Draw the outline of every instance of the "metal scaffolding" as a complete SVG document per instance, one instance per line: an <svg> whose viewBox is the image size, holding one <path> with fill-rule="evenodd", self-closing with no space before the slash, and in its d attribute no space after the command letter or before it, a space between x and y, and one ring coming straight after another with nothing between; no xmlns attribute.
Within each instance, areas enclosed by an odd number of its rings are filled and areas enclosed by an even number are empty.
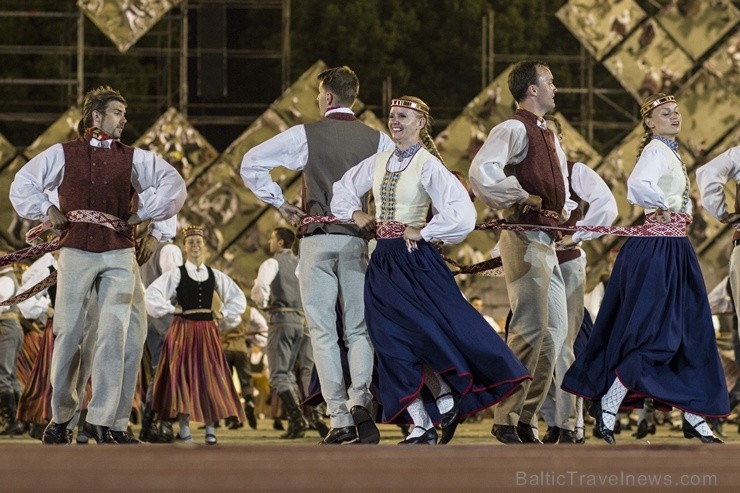
<svg viewBox="0 0 740 493"><path fill-rule="evenodd" d="M97 78L103 75L95 72L95 58L139 57L152 62L154 69L148 75L155 89L148 94L127 97L130 104L136 104L139 109L148 108L154 115L173 105L187 116L190 108L197 109L198 115L194 117L199 123L210 125L245 125L257 118L272 101L226 102L200 100L190 92L188 80L192 78L199 57L208 54L217 54L223 57L225 63L231 60L274 60L279 74L281 91L290 85L290 22L291 0L183 0L169 11L131 48L122 54L111 42L96 43L92 40L102 36L73 0L50 0L45 2L36 2L27 7L19 1L15 10L0 10L0 19L12 19L17 22L41 20L47 28L55 30L62 43L29 45L20 38L17 43L0 44L0 57L4 56L11 66L13 57L53 57L59 73L54 77L30 74L0 77L0 94L18 86L37 88L53 86L60 88L53 98L19 101L5 100L0 112L0 121L26 122L40 124L51 123L73 102L80 106L86 88L86 79ZM227 45L216 49L203 48L192 38L191 24L201 8L221 7L227 20L237 11L268 10L279 12L280 50L234 48ZM38 4L44 7L33 10Z"/></svg>

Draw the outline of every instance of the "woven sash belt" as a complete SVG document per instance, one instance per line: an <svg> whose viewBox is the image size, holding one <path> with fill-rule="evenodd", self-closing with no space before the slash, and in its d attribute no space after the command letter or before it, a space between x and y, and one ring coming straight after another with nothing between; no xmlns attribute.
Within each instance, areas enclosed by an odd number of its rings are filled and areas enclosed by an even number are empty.
<svg viewBox="0 0 740 493"><path fill-rule="evenodd" d="M89 223L101 225L128 236L132 234L133 228L125 221L119 218L103 212L91 210L77 210L66 213L67 221L81 223ZM59 239L28 247L0 257L0 267L30 258L34 258L60 248ZM0 306L11 306L19 303L31 297L56 283L57 275L56 271L26 291L0 303ZM53 229L50 221L46 221L29 230L26 236L26 242L31 243L37 240L43 232Z"/></svg>

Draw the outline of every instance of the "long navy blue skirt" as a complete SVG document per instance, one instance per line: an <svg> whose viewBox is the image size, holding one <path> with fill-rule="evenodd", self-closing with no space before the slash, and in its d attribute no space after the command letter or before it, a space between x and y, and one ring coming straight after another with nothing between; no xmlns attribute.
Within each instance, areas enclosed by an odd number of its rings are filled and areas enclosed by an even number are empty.
<svg viewBox="0 0 740 493"><path fill-rule="evenodd" d="M622 404L623 408L642 407L643 399L650 396L659 410L674 407L702 416L721 417L730 414L728 393L719 357L706 290L695 253L688 239L671 237L647 238L634 237L629 239L619 253L588 343L565 376L562 386L564 390L589 399L602 398L617 377L629 389L628 394Z"/></svg>
<svg viewBox="0 0 740 493"><path fill-rule="evenodd" d="M408 252L404 238L379 240L368 267L365 284L365 312L369 333L376 352L377 362L379 399L382 405L384 422L405 423L412 422L405 408L420 394L433 421L438 423L440 416L434 398L424 388L422 365L427 365L442 376L460 397L460 410L463 417L493 405L508 395L523 381L531 376L500 337L462 295L450 271L435 248L424 241L418 242L418 250Z"/></svg>

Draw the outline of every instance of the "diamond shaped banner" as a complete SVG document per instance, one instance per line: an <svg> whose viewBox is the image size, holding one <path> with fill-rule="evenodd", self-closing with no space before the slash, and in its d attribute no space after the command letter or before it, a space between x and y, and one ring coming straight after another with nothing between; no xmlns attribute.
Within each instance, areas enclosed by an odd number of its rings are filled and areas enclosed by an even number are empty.
<svg viewBox="0 0 740 493"><path fill-rule="evenodd" d="M628 37L626 41L609 57L603 61L605 66L636 99L641 100L647 95L659 92L671 92L673 88L693 65L692 61L654 20L648 19Z"/></svg>
<svg viewBox="0 0 740 493"><path fill-rule="evenodd" d="M181 0L77 0L77 4L80 9L116 46L120 52L124 53L134 44L173 7L179 4Z"/></svg>
<svg viewBox="0 0 740 493"><path fill-rule="evenodd" d="M699 59L702 55L736 25L740 16L738 10L730 0L714 0L716 1L671 2L663 8L655 18L660 24L683 49L695 60Z"/></svg>
<svg viewBox="0 0 740 493"><path fill-rule="evenodd" d="M607 2L600 1L584 2L569 1L555 14L571 32L596 59L600 60L613 48L620 43L629 32L645 18L646 14L633 0L619 0Z"/></svg>
<svg viewBox="0 0 740 493"><path fill-rule="evenodd" d="M10 186L14 179L16 174L27 161L22 155L18 155L4 168L0 174L0 194L4 199L6 206L0 209L0 223L4 227L0 231L0 235L2 242L13 247L13 249L27 246L24 241L25 233L36 224L30 221L21 219L17 216L9 202L8 198Z"/></svg>
<svg viewBox="0 0 740 493"><path fill-rule="evenodd" d="M36 139L23 153L25 157L29 160L46 149L55 144L73 140L79 137L77 130L77 124L81 118L81 114L79 108L72 106L63 114Z"/></svg>
<svg viewBox="0 0 740 493"><path fill-rule="evenodd" d="M740 33L733 36L708 59L700 70L682 87L677 96L683 117L682 131L681 135L685 137L690 151L696 156L701 156L714 146L726 133L740 124L740 118L738 114L740 86L740 73L738 61L732 57L740 52Z"/></svg>
<svg viewBox="0 0 740 493"><path fill-rule="evenodd" d="M181 113L174 108L169 108L147 131L136 140L134 146L148 149L162 156L165 160L176 168L188 183L206 169L218 156L218 152L190 123Z"/></svg>
<svg viewBox="0 0 740 493"><path fill-rule="evenodd" d="M0 133L0 170L11 159L16 155L16 150L14 146Z"/></svg>

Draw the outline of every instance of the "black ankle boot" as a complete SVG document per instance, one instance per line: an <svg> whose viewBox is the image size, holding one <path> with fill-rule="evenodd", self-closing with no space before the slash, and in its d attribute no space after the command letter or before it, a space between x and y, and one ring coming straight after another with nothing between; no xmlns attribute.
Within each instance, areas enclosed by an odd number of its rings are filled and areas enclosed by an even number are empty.
<svg viewBox="0 0 740 493"><path fill-rule="evenodd" d="M287 431L281 435L281 438L286 439L294 439L303 437L307 428L307 424L292 392L290 391L283 391L278 394L288 414L289 424Z"/></svg>

